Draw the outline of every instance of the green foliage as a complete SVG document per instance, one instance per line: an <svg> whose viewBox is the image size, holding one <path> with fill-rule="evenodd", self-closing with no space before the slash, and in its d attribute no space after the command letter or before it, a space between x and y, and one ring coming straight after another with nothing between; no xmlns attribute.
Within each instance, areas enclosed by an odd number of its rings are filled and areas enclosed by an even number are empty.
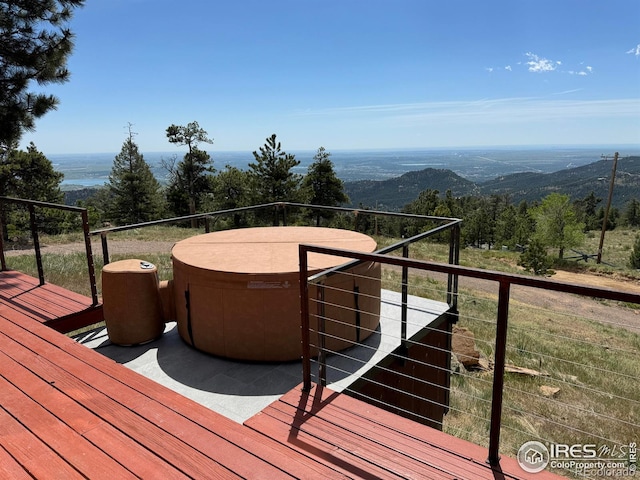
<svg viewBox="0 0 640 480"><path fill-rule="evenodd" d="M302 187L305 193L306 198L306 202L315 205L334 206L338 206L349 201L348 197L344 191L344 184L337 176L335 172L333 163L330 159L331 153L327 152L324 147L319 147L313 158L314 162L308 167L308 171L302 182ZM316 218L316 225L319 225L322 217L329 219L333 217L332 212L318 210L313 212Z"/></svg>
<svg viewBox="0 0 640 480"><path fill-rule="evenodd" d="M120 153L116 155L109 179L108 189L110 198L109 207L110 219L119 224L130 224L144 222L161 218L164 208L164 201L159 183L153 175L149 166L139 151L138 146L133 140L133 133L129 124L129 134L123 145Z"/></svg>
<svg viewBox="0 0 640 480"><path fill-rule="evenodd" d="M551 260L547 255L546 251L542 243L539 240L535 239L530 242L528 247L521 255L518 264L526 269L526 271L530 271L537 275L543 275L547 273L552 264Z"/></svg>
<svg viewBox="0 0 640 480"><path fill-rule="evenodd" d="M601 228L603 216L599 218L597 206L602 200L602 198L596 196L592 190L589 195L574 202L574 207L577 220L585 225L585 231L594 230Z"/></svg>
<svg viewBox="0 0 640 480"><path fill-rule="evenodd" d="M0 153L0 192L5 196L36 200L53 203L61 203L63 196L59 185L64 175L55 171L51 163L42 152L38 151L35 145L31 142L26 151L13 149ZM58 233L74 227L73 214L56 210L37 208L37 220L43 230L48 233ZM8 228L12 228L17 232L25 232L30 230L29 218L23 207L16 207L7 205L2 212L2 222L5 226L4 237L9 238ZM15 236L21 237L22 233Z"/></svg>
<svg viewBox="0 0 640 480"><path fill-rule="evenodd" d="M634 227L640 227L640 202L637 198L632 198L627 204L625 210L623 218L627 226Z"/></svg>
<svg viewBox="0 0 640 480"><path fill-rule="evenodd" d="M39 92L28 92L29 85L34 83L43 86L53 83L62 83L68 80L69 72L66 68L66 62L73 46L73 33L67 28L74 9L83 5L85 0L20 0L8 2L0 2L0 99L0 151L11 150L18 142L24 130L34 130L35 120L56 107L58 100L55 96Z"/></svg>
<svg viewBox="0 0 640 480"><path fill-rule="evenodd" d="M211 191L213 174L214 170L210 155L205 151L198 149L199 143L214 143L208 136L206 131L200 127L198 123L194 121L185 126L170 125L166 130L166 135L170 143L189 147L182 161L175 164L176 158L170 163L165 163L165 167L169 171L170 177L167 192L167 199L175 215L195 214L204 200L205 195ZM188 205L188 211L184 210Z"/></svg>
<svg viewBox="0 0 640 480"><path fill-rule="evenodd" d="M251 205L251 193L249 173L226 164L225 169L219 172L215 177L213 181L213 210L226 210L244 207ZM241 213L233 213L233 227L246 226L246 215Z"/></svg>
<svg viewBox="0 0 640 480"><path fill-rule="evenodd" d="M63 174L55 171L51 163L42 152L38 151L34 144L30 143L26 151L13 149L7 152L0 153L0 189L3 195L55 203L62 201L63 195L60 189L59 185L63 178Z"/></svg>
<svg viewBox="0 0 640 480"><path fill-rule="evenodd" d="M296 202L300 200L302 176L293 172L293 168L300 164L293 154L289 154L281 149L281 143L276 140L276 136L274 133L258 151L253 152L255 162L249 164L250 171L256 203L268 203L282 201Z"/></svg>
<svg viewBox="0 0 640 480"><path fill-rule="evenodd" d="M576 218L575 212L572 207L569 195L563 195L556 193L552 193L543 199L542 204L533 209L532 216L536 222L536 227L535 238L543 245L558 248L558 258L562 259L565 249L574 247L580 245L584 239L584 224L580 223Z"/></svg>
<svg viewBox="0 0 640 480"><path fill-rule="evenodd" d="M630 257L629 263L630 267L636 269L640 269L640 235L638 235L635 240L633 248Z"/></svg>

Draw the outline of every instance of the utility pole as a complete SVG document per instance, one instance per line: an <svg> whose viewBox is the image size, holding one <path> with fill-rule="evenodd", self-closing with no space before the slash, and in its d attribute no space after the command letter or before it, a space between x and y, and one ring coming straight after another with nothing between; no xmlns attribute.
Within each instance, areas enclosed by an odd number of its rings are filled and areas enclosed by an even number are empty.
<svg viewBox="0 0 640 480"><path fill-rule="evenodd" d="M613 160L612 172L609 186L608 199L607 204L605 210L601 233L598 251L597 254L597 264L600 264L602 259L602 253L605 233L608 220L609 211L611 205L617 165L618 156L618 152L615 152Z"/></svg>

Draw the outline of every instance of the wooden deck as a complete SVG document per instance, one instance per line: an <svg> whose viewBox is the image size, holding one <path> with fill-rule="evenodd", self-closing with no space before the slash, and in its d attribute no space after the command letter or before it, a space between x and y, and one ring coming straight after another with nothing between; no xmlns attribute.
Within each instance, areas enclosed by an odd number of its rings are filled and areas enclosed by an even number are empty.
<svg viewBox="0 0 640 480"><path fill-rule="evenodd" d="M63 333L69 332L81 327L102 321L102 305L93 305L91 299L52 284L47 284L40 286L37 279L19 272L11 271L0 271L0 304L20 311L37 321Z"/></svg>
<svg viewBox="0 0 640 480"><path fill-rule="evenodd" d="M0 306L0 478L7 478L252 478L409 478L466 479L526 478L514 459L503 458L501 471L494 471L485 463L486 453L484 449L326 389L316 389L304 394L298 387L242 425L172 391L53 330L40 321L40 312L48 309L49 289L28 287L29 294L36 297L42 292L41 301L17 302L19 283L0 276L0 291L4 293ZM558 478L548 473L539 473L537 479ZM11 301L7 301L7 292L11 292Z"/></svg>

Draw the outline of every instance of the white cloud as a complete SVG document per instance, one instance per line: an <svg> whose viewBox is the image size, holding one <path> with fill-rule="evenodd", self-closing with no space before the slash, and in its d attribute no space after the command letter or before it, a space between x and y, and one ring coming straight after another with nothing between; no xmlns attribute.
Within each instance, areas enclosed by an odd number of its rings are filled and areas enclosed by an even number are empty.
<svg viewBox="0 0 640 480"><path fill-rule="evenodd" d="M506 69L504 70L511 71L512 71L512 67L509 65L508 65L504 67Z"/></svg>
<svg viewBox="0 0 640 480"><path fill-rule="evenodd" d="M492 73L494 69L493 67L488 67L484 69L490 73Z"/></svg>
<svg viewBox="0 0 640 480"><path fill-rule="evenodd" d="M387 104L331 108L301 113L296 116L334 116L338 117L349 116L365 117L371 119L375 118L392 120L394 124L415 125L436 124L447 121L472 123L479 119L489 123L506 123L514 121L535 121L593 117L591 118L626 117L637 118L637 113L640 106L640 99L588 100L566 100L524 97L514 98L483 99L475 101L449 101L403 104ZM575 89L555 94L562 95L579 91Z"/></svg>
<svg viewBox="0 0 640 480"><path fill-rule="evenodd" d="M561 62L559 61L554 62L548 59L539 57L539 56L528 51L525 55L530 59L526 63L529 71L537 73L554 71L557 67L557 65L561 65Z"/></svg>
<svg viewBox="0 0 640 480"><path fill-rule="evenodd" d="M594 72L593 71L593 68L590 66L586 66L586 70L590 73Z"/></svg>
<svg viewBox="0 0 640 480"><path fill-rule="evenodd" d="M638 57L640 57L640 44L637 45L637 46L631 49L626 52L628 54L632 54Z"/></svg>

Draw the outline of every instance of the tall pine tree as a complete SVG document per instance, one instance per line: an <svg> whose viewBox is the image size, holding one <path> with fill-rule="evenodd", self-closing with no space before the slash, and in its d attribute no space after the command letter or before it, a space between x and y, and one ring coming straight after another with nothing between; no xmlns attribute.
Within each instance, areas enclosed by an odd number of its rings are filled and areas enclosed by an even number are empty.
<svg viewBox="0 0 640 480"><path fill-rule="evenodd" d="M295 202L300 200L302 176L294 173L292 169L300 164L293 154L288 154L281 149L281 143L276 140L276 135L267 138L264 146L260 147L259 152L252 152L256 162L249 164L250 172L253 182L256 203L269 203L283 201ZM277 224L277 217L272 220Z"/></svg>
<svg viewBox="0 0 640 480"><path fill-rule="evenodd" d="M302 186L307 198L308 202L315 205L332 206L338 206L349 201L348 197L344 191L344 184L337 176L334 169L333 163L330 159L331 153L327 152L324 147L319 147L314 157L314 162L309 166L308 171L302 182ZM316 225L319 226L321 217L328 218L333 217L333 212L318 210L314 210L313 213L316 218Z"/></svg>
<svg viewBox="0 0 640 480"><path fill-rule="evenodd" d="M170 174L170 179L167 192L168 200L175 215L195 214L203 199L204 195L211 192L212 186L214 169L210 155L205 151L198 149L199 143L213 143L213 139L209 138L207 132L195 121L184 126L170 125L166 130L166 135L170 143L188 147L188 151L177 165L164 163ZM191 222L192 229L197 226L197 222L194 218Z"/></svg>
<svg viewBox="0 0 640 480"><path fill-rule="evenodd" d="M128 137L124 142L120 153L115 157L108 184L110 203L108 211L111 219L118 224L130 224L144 222L161 218L164 210L164 202L159 183L152 173L150 168L133 139L134 135L130 123Z"/></svg>

